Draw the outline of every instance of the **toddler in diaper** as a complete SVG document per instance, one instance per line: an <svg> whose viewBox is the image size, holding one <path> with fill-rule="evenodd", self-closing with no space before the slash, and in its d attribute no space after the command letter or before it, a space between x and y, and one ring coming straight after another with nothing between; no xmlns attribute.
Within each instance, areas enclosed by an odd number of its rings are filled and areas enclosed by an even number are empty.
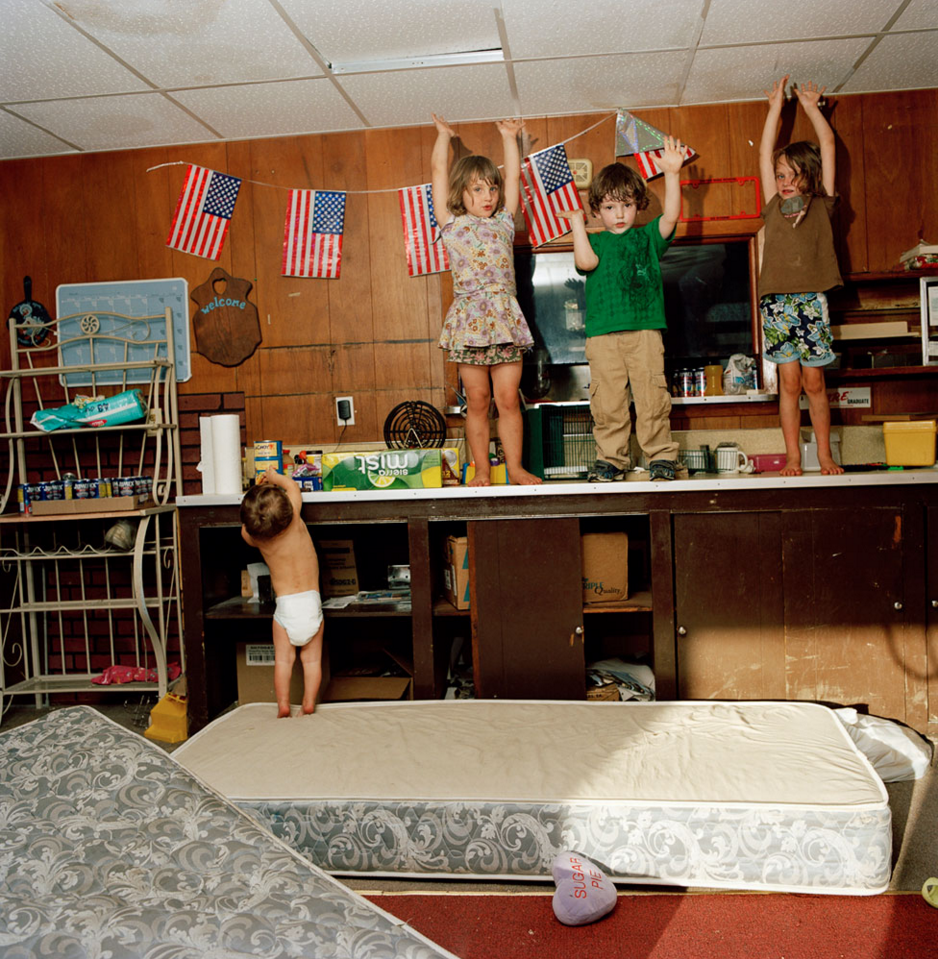
<svg viewBox="0 0 938 959"><path fill-rule="evenodd" d="M301 516L302 499L300 489L292 479L270 468L254 487L245 494L241 506L242 537L248 544L259 549L270 571L272 587L277 597L272 629L275 656L274 682L279 718L290 717L289 689L298 649L304 678L303 714L313 714L322 678L321 663L324 624L320 600L318 559L308 530Z"/></svg>

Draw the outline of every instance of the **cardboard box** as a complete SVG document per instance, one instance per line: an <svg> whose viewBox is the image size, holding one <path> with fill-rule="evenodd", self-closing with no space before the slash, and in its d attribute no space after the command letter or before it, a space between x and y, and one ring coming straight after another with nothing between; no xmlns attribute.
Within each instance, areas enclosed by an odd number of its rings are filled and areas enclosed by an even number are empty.
<svg viewBox="0 0 938 959"><path fill-rule="evenodd" d="M66 515L96 512L114 512L140 509L152 503L148 495L140 494L132 496L110 497L65 500L31 501L30 506L30 512L35 515Z"/></svg>
<svg viewBox="0 0 938 959"><path fill-rule="evenodd" d="M468 609L470 604L468 553L468 542L467 537L447 536L444 546L444 587L447 600L458 609Z"/></svg>
<svg viewBox="0 0 938 959"><path fill-rule="evenodd" d="M322 540L315 543L320 567L320 593L323 598L352 595L359 592L359 587L353 540Z"/></svg>
<svg viewBox="0 0 938 959"><path fill-rule="evenodd" d="M239 704L262 702L275 703L274 680L274 647L272 642L238 643L236 654L238 697ZM303 696L303 675L298 656L290 682L290 704L301 704ZM329 682L327 657L323 656L323 676L319 700L323 700L322 692Z"/></svg>
<svg viewBox="0 0 938 959"><path fill-rule="evenodd" d="M591 605L624 601L628 596L628 535L624 532L583 533L581 540L583 598L584 604Z"/></svg>
<svg viewBox="0 0 938 959"><path fill-rule="evenodd" d="M363 666L331 677L322 697L323 702L369 701L381 700L390 701L408 699L413 700L413 664L405 660L388 649L384 649L383 654L387 657L387 661L371 666ZM393 663L402 668L408 675L380 675Z"/></svg>
<svg viewBox="0 0 938 959"><path fill-rule="evenodd" d="M936 461L936 420L921 420L923 421L883 422L883 429L887 466L919 466L926 467L934 465Z"/></svg>
<svg viewBox="0 0 938 959"><path fill-rule="evenodd" d="M323 490L376 490L442 487L442 450L438 449L382 450L369 452L327 453L322 456Z"/></svg>

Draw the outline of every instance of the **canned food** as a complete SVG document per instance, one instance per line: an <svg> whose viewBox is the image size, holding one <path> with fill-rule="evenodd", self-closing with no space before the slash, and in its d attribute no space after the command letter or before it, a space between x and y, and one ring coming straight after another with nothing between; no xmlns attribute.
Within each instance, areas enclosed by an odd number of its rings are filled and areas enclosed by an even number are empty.
<svg viewBox="0 0 938 959"><path fill-rule="evenodd" d="M101 478L96 478L90 481L93 485L96 491L95 495L99 498L109 498L111 495L111 486L109 480Z"/></svg>
<svg viewBox="0 0 938 959"><path fill-rule="evenodd" d="M74 488L75 478L66 474L62 479L63 489L63 499L70 500L74 498Z"/></svg>
<svg viewBox="0 0 938 959"><path fill-rule="evenodd" d="M693 395L703 397L706 393L707 378L705 368L701 367L694 370L693 373L694 385L693 387L694 391Z"/></svg>
<svg viewBox="0 0 938 959"><path fill-rule="evenodd" d="M28 484L19 484L17 488L17 500L19 512L24 513L32 513L30 502L29 489Z"/></svg>
<svg viewBox="0 0 938 959"><path fill-rule="evenodd" d="M41 491L41 484L26 484L26 488L29 498L29 502L32 503L42 500Z"/></svg>
<svg viewBox="0 0 938 959"><path fill-rule="evenodd" d="M121 497L133 496L135 491L135 482L133 477L120 477L112 481L112 490L115 495Z"/></svg>
<svg viewBox="0 0 938 959"><path fill-rule="evenodd" d="M88 480L78 480L73 483L73 499L88 499L97 497L97 491L93 489L92 481Z"/></svg>
<svg viewBox="0 0 938 959"><path fill-rule="evenodd" d="M45 498L49 500L64 500L64 482L60 480L54 480L56 481L51 481L47 484L41 484L47 486Z"/></svg>

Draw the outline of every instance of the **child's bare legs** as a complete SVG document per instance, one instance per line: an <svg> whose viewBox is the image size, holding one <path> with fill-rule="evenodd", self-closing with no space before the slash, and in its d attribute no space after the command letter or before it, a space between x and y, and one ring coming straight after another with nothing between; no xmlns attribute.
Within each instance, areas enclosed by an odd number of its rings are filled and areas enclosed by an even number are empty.
<svg viewBox="0 0 938 959"><path fill-rule="evenodd" d="M307 715L314 713L317 698L322 678L321 661L324 624L322 624L316 634L306 645L300 648L300 659L303 670L304 680L304 692L302 704L302 713Z"/></svg>
<svg viewBox="0 0 938 959"><path fill-rule="evenodd" d="M809 413L818 449L818 461L821 468L821 473L827 475L840 474L844 472L843 467L833 461L830 443L830 408L826 390L823 367L802 367L802 382L809 405Z"/></svg>
<svg viewBox="0 0 938 959"><path fill-rule="evenodd" d="M778 364L779 402L779 410L781 426L786 449L786 463L780 474L784 476L796 476L802 474L800 444L801 412L799 408L799 402L802 386L802 368L798 361Z"/></svg>
<svg viewBox="0 0 938 959"><path fill-rule="evenodd" d="M508 474L511 483L521 485L534 485L541 484L542 480L524 469L522 465L523 423L519 398L519 388L522 372L522 361L500 364L491 367L491 375L497 409L499 414L499 435L505 455Z"/></svg>
<svg viewBox="0 0 938 959"><path fill-rule="evenodd" d="M296 656L296 647L291 643L283 626L274 619L272 628L275 657L274 668L274 687L278 710L278 718L285 718L290 716L290 684Z"/></svg>
<svg viewBox="0 0 938 959"><path fill-rule="evenodd" d="M489 410L491 398L490 378L489 367L467 364L459 364L459 372L466 394L467 407L465 433L472 461L475 465L475 475L468 485L473 486L490 486L489 448L490 438Z"/></svg>

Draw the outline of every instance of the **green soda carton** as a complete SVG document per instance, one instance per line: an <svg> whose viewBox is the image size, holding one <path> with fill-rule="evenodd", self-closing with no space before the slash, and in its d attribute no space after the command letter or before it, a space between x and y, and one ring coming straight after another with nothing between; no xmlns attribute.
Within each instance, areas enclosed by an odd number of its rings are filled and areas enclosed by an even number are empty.
<svg viewBox="0 0 938 959"><path fill-rule="evenodd" d="M412 449L408 450L382 450L366 452L336 453L324 453L322 457L322 476L323 490L374 490L436 488L442 487L442 451L438 449Z"/></svg>

